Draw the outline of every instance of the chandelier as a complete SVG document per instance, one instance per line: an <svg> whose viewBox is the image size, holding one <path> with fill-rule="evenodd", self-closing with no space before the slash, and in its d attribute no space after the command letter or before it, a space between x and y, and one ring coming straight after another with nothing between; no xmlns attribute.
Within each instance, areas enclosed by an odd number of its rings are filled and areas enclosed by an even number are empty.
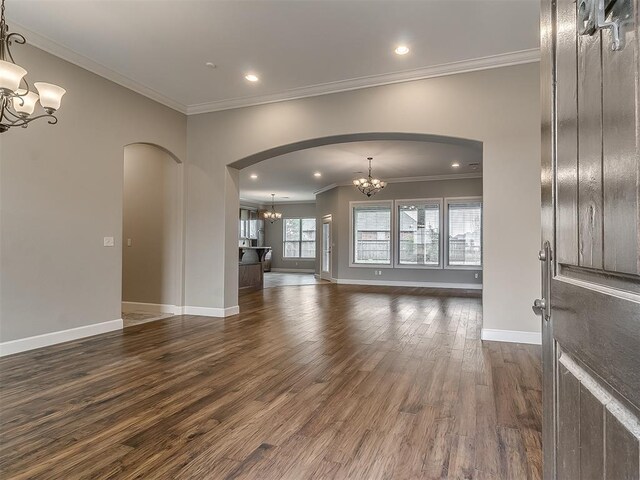
<svg viewBox="0 0 640 480"><path fill-rule="evenodd" d="M282 213L276 212L275 208L274 197L275 199L275 194L271 193L272 199L272 203L271 210L264 213L264 218L270 221L270 223L273 223L278 220L282 217Z"/></svg>
<svg viewBox="0 0 640 480"><path fill-rule="evenodd" d="M62 96L66 93L66 90L56 85L42 82L34 83L37 93L32 90L25 77L27 73L25 69L16 64L10 50L12 42L23 46L26 42L25 37L18 33L9 33L5 18L5 0L1 0L0 33L0 133L6 132L10 127L21 127L26 128L30 122L40 118L48 118L48 124L57 124L57 118L53 115L60 106ZM33 115L38 101L44 109L44 113Z"/></svg>
<svg viewBox="0 0 640 480"><path fill-rule="evenodd" d="M368 157L369 167L368 174L368 178L362 178L353 180L353 184L364 194L368 197L370 197L375 194L381 190L386 186L386 182L380 180L372 177L371 168L372 157Z"/></svg>

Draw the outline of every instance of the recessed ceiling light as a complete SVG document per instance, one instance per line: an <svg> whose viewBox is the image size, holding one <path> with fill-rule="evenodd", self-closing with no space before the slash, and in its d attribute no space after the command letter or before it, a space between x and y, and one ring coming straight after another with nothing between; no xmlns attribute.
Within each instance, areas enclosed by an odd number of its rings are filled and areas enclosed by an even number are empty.
<svg viewBox="0 0 640 480"><path fill-rule="evenodd" d="M394 50L396 54L401 55L406 55L410 51L408 47L404 45L400 45Z"/></svg>
<svg viewBox="0 0 640 480"><path fill-rule="evenodd" d="M254 74L247 74L245 77L245 79L251 82L256 82L260 79Z"/></svg>
<svg viewBox="0 0 640 480"><path fill-rule="evenodd" d="M319 172L315 172L314 175L314 177L321 177L321 173Z"/></svg>
<svg viewBox="0 0 640 480"><path fill-rule="evenodd" d="M455 162L456 163L452 163L451 166L451 167L455 168L457 168L461 165L459 163Z"/></svg>
<svg viewBox="0 0 640 480"><path fill-rule="evenodd" d="M256 174L251 174L250 177L252 179L257 179L258 177L258 175Z"/></svg>

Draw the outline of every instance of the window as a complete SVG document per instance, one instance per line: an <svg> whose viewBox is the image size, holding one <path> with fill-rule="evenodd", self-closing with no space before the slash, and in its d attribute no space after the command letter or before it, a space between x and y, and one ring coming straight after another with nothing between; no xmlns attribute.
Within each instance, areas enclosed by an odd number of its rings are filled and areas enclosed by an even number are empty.
<svg viewBox="0 0 640 480"><path fill-rule="evenodd" d="M316 222L315 218L297 218L295 219L284 219L283 224L283 258L315 258L316 254Z"/></svg>
<svg viewBox="0 0 640 480"><path fill-rule="evenodd" d="M391 202L378 203L368 202L352 202L352 264L376 265L383 264L391 264Z"/></svg>
<svg viewBox="0 0 640 480"><path fill-rule="evenodd" d="M480 267L482 263L482 203L480 199L447 199L447 227L448 231L447 250L447 267Z"/></svg>
<svg viewBox="0 0 640 480"><path fill-rule="evenodd" d="M421 200L397 201L398 247L398 265L403 266L407 265L416 267L421 266L440 267L440 235L441 213L441 200Z"/></svg>

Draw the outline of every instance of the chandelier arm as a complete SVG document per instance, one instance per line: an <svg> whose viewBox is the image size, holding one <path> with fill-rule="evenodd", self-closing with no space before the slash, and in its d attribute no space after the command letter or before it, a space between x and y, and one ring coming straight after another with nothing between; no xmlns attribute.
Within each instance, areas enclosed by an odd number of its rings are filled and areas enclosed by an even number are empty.
<svg viewBox="0 0 640 480"><path fill-rule="evenodd" d="M26 41L25 37L21 34L16 32L14 32L7 35L4 40L5 42L5 50L12 63L16 63L12 55L10 46L12 41L20 45L25 45Z"/></svg>
<svg viewBox="0 0 640 480"><path fill-rule="evenodd" d="M29 93L33 91L30 86L29 83L26 78L26 74L22 79L21 81L24 83L24 88L21 88L21 90L26 90L25 92L19 95L15 95L19 97L23 97L25 96Z"/></svg>
<svg viewBox="0 0 640 480"><path fill-rule="evenodd" d="M1 118L2 122L0 123L0 127L6 127L7 129L13 127L25 127L32 122L39 119L44 118L48 118L48 124L54 125L58 123L58 120L56 116L52 114L44 114L29 118L16 116L17 115L7 109L4 109L4 114ZM15 120L10 119L12 118L7 117L6 113L10 113L11 115L15 117Z"/></svg>
<svg viewBox="0 0 640 480"><path fill-rule="evenodd" d="M23 118L11 109L10 104L9 106L8 102L4 110L4 116L7 120L12 121L7 115L9 115L15 119L18 120Z"/></svg>

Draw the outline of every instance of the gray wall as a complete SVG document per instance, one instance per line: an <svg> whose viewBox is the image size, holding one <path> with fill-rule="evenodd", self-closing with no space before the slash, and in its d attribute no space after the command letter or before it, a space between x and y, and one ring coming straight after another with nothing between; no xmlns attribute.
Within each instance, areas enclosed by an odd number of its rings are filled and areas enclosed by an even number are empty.
<svg viewBox="0 0 640 480"><path fill-rule="evenodd" d="M16 61L27 69L31 79L46 79L67 89L59 115L59 124L52 126L43 121L34 122L26 129L13 129L0 136L0 340L7 341L119 319L121 314L123 176L124 146L132 143L145 142L161 145L181 159L186 157L186 116L33 47L22 46L16 50ZM104 236L114 236L116 247L103 247Z"/></svg>
<svg viewBox="0 0 640 480"><path fill-rule="evenodd" d="M283 258L283 221L277 221L272 224L268 221L265 221L265 246L272 246L272 268L278 269L297 270L315 270L315 259L287 259ZM276 211L283 213L283 219L290 218L316 218L316 207L315 203L307 203L299 204L289 203L287 204L276 204Z"/></svg>
<svg viewBox="0 0 640 480"><path fill-rule="evenodd" d="M484 328L529 331L540 331L539 319L531 312L530 303L539 293L539 266L536 257L540 242L540 144L539 65L535 63L441 77L239 109L192 116L188 117L188 171L186 285L187 304L208 307L231 307L237 304L237 264L229 261L235 259L237 248L238 171L227 166L238 160L275 147L325 136L366 132L401 132L430 134L472 139L483 142L484 261L483 276ZM222 226L220 220L223 207L228 221Z"/></svg>
<svg viewBox="0 0 640 480"><path fill-rule="evenodd" d="M123 149L126 144L146 142L163 146L184 161L186 204L186 231L185 298L177 302L184 305L223 308L237 305L237 274L239 186L238 171L227 166L239 159L275 147L317 137L364 132L412 132L468 138L483 141L484 253L484 324L486 328L539 331L539 320L530 312L530 301L539 294L539 266L536 257L540 236L540 157L539 64L531 64L442 77L188 117L89 72L30 46L18 48L16 60L29 70L30 78L43 78L67 88L58 126L41 122L0 135L0 340L7 341L116 319L120 317L121 295ZM116 246L110 249L102 246L103 236L115 236Z"/></svg>
<svg viewBox="0 0 640 480"><path fill-rule="evenodd" d="M181 194L179 180L179 164L169 155L157 147L141 144L125 146L124 155L123 267L122 301L131 302L177 305L179 300L180 284L180 220ZM131 239L131 246L127 245L127 239Z"/></svg>
<svg viewBox="0 0 640 480"><path fill-rule="evenodd" d="M317 195L318 231L321 227L321 220L324 215L332 215L332 255L332 278L343 280L429 282L451 284L482 284L482 270L422 269L376 267L376 270L383 270L382 276L374 276L374 268L350 267L350 221L349 202L368 200L358 190L351 186L342 186ZM472 179L395 183L389 184L386 188L370 199L375 201L420 198L437 198L471 196L482 196L482 178ZM478 280L473 276L478 273ZM318 259L317 271L320 264Z"/></svg>

